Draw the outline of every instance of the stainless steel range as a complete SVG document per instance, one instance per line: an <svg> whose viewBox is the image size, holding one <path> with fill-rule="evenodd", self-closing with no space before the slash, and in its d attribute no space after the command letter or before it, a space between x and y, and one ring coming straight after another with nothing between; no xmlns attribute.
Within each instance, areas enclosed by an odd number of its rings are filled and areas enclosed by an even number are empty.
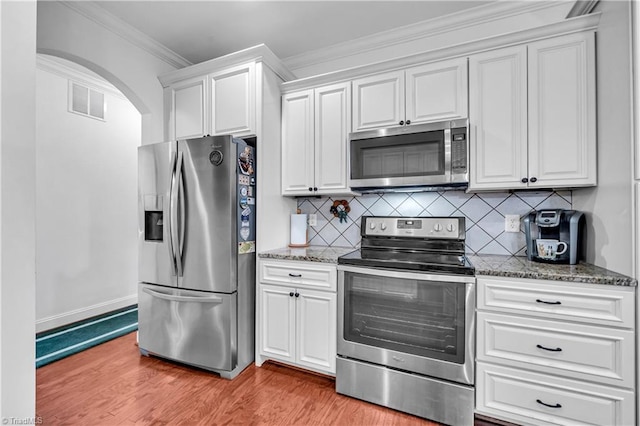
<svg viewBox="0 0 640 426"><path fill-rule="evenodd" d="M474 270L465 257L465 217L425 217L421 218L364 216L361 225L361 249L338 258L338 327L336 388L337 392L443 423L455 425L472 425L474 404L474 323L475 285Z"/></svg>

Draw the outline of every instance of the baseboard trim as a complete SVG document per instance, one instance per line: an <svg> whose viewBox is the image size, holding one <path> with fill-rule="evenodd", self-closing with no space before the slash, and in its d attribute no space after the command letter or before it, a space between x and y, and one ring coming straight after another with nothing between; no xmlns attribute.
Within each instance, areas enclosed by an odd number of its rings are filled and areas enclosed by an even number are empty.
<svg viewBox="0 0 640 426"><path fill-rule="evenodd" d="M137 294L133 294L125 297L108 301L83 308L36 320L36 333L38 333L90 318L99 315L103 314L132 305L138 304Z"/></svg>

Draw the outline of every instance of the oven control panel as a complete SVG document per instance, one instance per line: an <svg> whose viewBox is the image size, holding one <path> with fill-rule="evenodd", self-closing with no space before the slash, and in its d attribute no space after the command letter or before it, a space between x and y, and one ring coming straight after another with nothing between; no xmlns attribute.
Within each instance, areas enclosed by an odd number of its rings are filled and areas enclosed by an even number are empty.
<svg viewBox="0 0 640 426"><path fill-rule="evenodd" d="M465 239L465 217L422 217L418 218L398 217L385 217L363 216L361 226L361 236L365 236L424 238Z"/></svg>

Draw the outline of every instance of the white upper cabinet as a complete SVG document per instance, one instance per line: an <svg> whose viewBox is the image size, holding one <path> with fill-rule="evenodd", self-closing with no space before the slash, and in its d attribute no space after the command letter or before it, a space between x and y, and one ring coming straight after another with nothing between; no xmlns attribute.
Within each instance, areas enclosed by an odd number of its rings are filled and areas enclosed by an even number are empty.
<svg viewBox="0 0 640 426"><path fill-rule="evenodd" d="M408 69L380 74L353 80L353 131L357 131L384 127L408 125L442 120L467 118L467 61L465 57L413 67Z"/></svg>
<svg viewBox="0 0 640 426"><path fill-rule="evenodd" d="M211 89L211 125L210 134L215 135L223 134L244 135L255 134L256 99L255 80L255 63L250 63L209 75L209 82Z"/></svg>
<svg viewBox="0 0 640 426"><path fill-rule="evenodd" d="M313 89L304 91L283 95L282 100L282 195L299 195L303 194L312 195L314 183L314 116Z"/></svg>
<svg viewBox="0 0 640 426"><path fill-rule="evenodd" d="M195 78L181 81L172 84L164 91L167 97L169 113L169 136L174 139L182 139L193 138L209 135L231 134L238 136L252 135L256 133L256 82L255 61L243 65L231 67Z"/></svg>
<svg viewBox="0 0 640 426"><path fill-rule="evenodd" d="M467 118L468 78L466 57L414 67L406 70L406 124L413 124L436 121L463 118Z"/></svg>
<svg viewBox="0 0 640 426"><path fill-rule="evenodd" d="M294 196L307 195L350 194L348 186L348 161L347 140L351 122L350 109L350 87L347 82L323 87L285 94L282 98L282 153L282 194Z"/></svg>
<svg viewBox="0 0 640 426"><path fill-rule="evenodd" d="M593 31L546 39L525 45L495 50L471 56L469 61L471 146L470 190L577 187L596 185L595 80L595 44Z"/></svg>
<svg viewBox="0 0 640 426"><path fill-rule="evenodd" d="M202 136L207 132L207 115L206 78L197 78L178 83L170 87L167 92L169 96L170 108L170 134L174 140L179 139L183 139Z"/></svg>
<svg viewBox="0 0 640 426"><path fill-rule="evenodd" d="M570 35L558 38L539 41L528 45L529 75L529 176L531 186L547 187L568 186L588 186L596 184L596 123L595 86L595 36L593 32Z"/></svg>
<svg viewBox="0 0 640 426"><path fill-rule="evenodd" d="M526 46L517 46L488 52L469 57L469 82L470 90L469 119L471 127L470 163L470 181L473 189L489 189L501 187L518 188L526 188L527 184L520 181L527 176L527 65Z"/></svg>
<svg viewBox="0 0 640 426"><path fill-rule="evenodd" d="M353 131L400 125L404 125L405 110L404 71L385 73L359 79L353 81Z"/></svg>

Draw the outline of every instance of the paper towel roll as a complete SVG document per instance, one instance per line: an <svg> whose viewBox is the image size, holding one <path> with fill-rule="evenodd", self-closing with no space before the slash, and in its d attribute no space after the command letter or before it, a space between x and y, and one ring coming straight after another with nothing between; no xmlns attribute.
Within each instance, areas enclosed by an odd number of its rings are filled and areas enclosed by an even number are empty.
<svg viewBox="0 0 640 426"><path fill-rule="evenodd" d="M307 238L307 214L292 214L290 221L290 247L303 247L308 245Z"/></svg>

